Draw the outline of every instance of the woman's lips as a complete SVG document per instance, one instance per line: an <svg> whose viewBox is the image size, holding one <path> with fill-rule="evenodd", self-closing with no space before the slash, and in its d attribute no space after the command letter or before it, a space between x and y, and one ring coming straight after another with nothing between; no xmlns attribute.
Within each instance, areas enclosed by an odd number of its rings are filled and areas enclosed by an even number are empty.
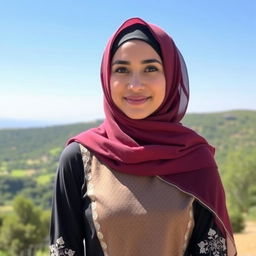
<svg viewBox="0 0 256 256"><path fill-rule="evenodd" d="M135 105L139 105L145 103L148 99L149 101L150 97L142 96L128 96L123 98L130 104Z"/></svg>

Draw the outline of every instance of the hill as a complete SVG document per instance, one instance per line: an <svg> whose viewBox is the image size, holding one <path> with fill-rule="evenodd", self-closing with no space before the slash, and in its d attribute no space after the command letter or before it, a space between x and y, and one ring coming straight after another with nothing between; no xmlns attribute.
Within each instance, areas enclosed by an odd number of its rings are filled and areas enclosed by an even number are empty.
<svg viewBox="0 0 256 256"><path fill-rule="evenodd" d="M255 137L256 131L256 111L236 110L238 111L232 111L215 113L199 114L190 114L185 117L183 121L185 125L186 125L205 137L216 149L216 157L220 164L225 158L229 152L238 149L242 148L246 148L250 149L256 147L256 141Z"/></svg>
<svg viewBox="0 0 256 256"><path fill-rule="evenodd" d="M67 139L80 132L89 128L98 126L103 121L100 120L88 123L82 123L41 128L19 129L10 129L0 130L0 194L4 195L0 201L0 205L8 204L8 201L12 199L17 193L23 193L27 196L34 198L36 202L46 208L50 206L51 190L59 156ZM228 153L237 149L243 148L250 149L255 148L256 144L255 136L256 132L256 111L230 111L228 112L202 114L188 114L184 119L182 123L198 132L208 140L217 150L216 158L220 166L220 168Z"/></svg>

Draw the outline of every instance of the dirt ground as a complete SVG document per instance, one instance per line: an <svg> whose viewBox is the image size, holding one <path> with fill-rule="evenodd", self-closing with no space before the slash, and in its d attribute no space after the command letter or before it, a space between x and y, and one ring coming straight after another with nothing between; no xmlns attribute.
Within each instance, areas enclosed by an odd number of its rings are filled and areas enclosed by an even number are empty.
<svg viewBox="0 0 256 256"><path fill-rule="evenodd" d="M243 233L234 235L238 253L238 256L256 256L256 222L249 221L246 223L246 227Z"/></svg>

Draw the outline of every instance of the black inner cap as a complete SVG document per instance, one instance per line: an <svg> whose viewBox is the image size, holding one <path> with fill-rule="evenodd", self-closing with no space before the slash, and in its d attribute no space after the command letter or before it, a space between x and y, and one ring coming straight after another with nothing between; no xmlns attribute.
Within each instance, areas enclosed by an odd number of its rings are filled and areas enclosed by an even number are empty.
<svg viewBox="0 0 256 256"><path fill-rule="evenodd" d="M118 35L113 43L111 50L111 58L112 58L119 47L124 43L130 40L134 40L135 39L144 41L150 45L159 55L162 59L162 56L160 46L149 29L145 26L141 24L135 24L133 25L128 27L121 31L119 35Z"/></svg>

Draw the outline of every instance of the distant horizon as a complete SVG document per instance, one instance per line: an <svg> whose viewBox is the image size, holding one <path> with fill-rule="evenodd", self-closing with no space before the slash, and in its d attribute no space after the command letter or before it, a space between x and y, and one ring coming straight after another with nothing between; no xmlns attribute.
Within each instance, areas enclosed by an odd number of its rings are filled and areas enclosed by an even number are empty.
<svg viewBox="0 0 256 256"><path fill-rule="evenodd" d="M7 118L1 118L0 116L0 130L9 129L22 129L37 128L41 128L54 126L71 125L81 123L88 123L100 121L100 120L104 120L104 117L97 118L97 116L93 119L71 121L65 120L54 121L52 120L41 120L29 119ZM230 110L213 111L199 112L187 112L185 116L188 115L199 114L197 115L203 114L201 115L208 114L219 114L229 112L256 112L256 109L232 109Z"/></svg>

